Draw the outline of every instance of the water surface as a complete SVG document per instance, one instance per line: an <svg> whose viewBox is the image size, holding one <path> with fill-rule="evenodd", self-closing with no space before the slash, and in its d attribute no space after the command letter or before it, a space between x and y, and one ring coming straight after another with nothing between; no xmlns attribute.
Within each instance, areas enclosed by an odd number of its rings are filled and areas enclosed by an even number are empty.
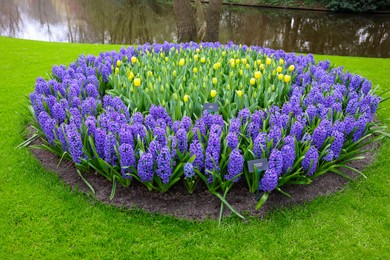
<svg viewBox="0 0 390 260"><path fill-rule="evenodd" d="M51 41L66 42L132 44L141 44L147 42L175 41L177 37L177 27L172 5L162 3L158 1L138 0L0 0L0 35L18 38ZM258 45L271 48L297 52L308 52L322 54L374 57L390 57L390 15L360 15L319 12L278 10L273 9L241 8L224 6L220 26L220 42L225 43L231 41L237 43Z"/></svg>

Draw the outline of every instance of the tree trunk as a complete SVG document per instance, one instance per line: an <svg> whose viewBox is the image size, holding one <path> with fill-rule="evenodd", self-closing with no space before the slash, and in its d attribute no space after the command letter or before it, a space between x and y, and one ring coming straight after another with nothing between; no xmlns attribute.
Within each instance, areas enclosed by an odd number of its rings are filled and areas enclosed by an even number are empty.
<svg viewBox="0 0 390 260"><path fill-rule="evenodd" d="M181 42L196 41L196 37L197 35L195 21L193 15L193 11L190 0L174 0L173 2L174 10L177 22L178 34L178 42Z"/></svg>
<svg viewBox="0 0 390 260"><path fill-rule="evenodd" d="M207 22L207 26L206 30L205 41L210 42L215 42L219 40L219 24L221 16L222 6L222 0L210 0L206 18Z"/></svg>

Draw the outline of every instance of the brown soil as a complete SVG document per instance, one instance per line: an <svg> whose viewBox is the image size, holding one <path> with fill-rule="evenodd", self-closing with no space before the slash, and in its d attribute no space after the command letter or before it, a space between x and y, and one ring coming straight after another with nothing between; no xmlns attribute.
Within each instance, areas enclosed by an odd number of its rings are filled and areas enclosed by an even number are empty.
<svg viewBox="0 0 390 260"><path fill-rule="evenodd" d="M115 197L110 202L109 198L111 191L112 183L100 175L92 173L85 173L83 176L92 186L96 192L95 197L102 202L120 207L142 209L148 212L165 214L180 218L199 220L203 220L209 218L218 218L220 205L220 200L215 196L211 194L201 182L199 182L197 188L190 196L182 184L174 185L167 193L149 192L143 185L133 181L129 188L124 188L119 185L117 187ZM261 209L256 211L255 208L257 201L255 195L248 192L245 182L243 179L234 186L227 196L227 201L239 212L257 216L263 217L266 212L275 208L289 207L296 204L301 204L314 199L319 196L334 193L342 189L348 181L344 178L336 174L328 173L316 179L309 185L295 185L285 186L283 190L290 194L291 198L285 196L276 191L270 194L268 199ZM58 167L59 158L55 155L45 150L37 149L31 149L32 152L45 168L56 173L66 184L87 194L91 192L85 183L77 173L74 164L68 161L62 161ZM365 154L365 159L359 161L355 161L351 166L361 170L372 162L375 156L373 152ZM356 179L359 175L351 171L343 171L349 176ZM368 150L373 151L377 150L379 143L369 145ZM225 206L224 215L230 215L231 213Z"/></svg>

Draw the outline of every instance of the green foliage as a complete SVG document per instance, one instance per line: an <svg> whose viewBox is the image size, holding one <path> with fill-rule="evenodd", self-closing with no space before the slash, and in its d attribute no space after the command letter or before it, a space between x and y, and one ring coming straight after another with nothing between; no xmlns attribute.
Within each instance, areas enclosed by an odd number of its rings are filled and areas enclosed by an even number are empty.
<svg viewBox="0 0 390 260"><path fill-rule="evenodd" d="M97 54L101 51L119 48L111 45L64 44L17 40L0 37L2 63L0 65L0 86L2 97L0 104L0 166L0 259L56 259L60 258L81 259L89 258L104 259L138 259L153 258L157 259L186 258L203 259L207 258L272 259L295 259L299 258L328 259L349 259L359 257L367 259L389 259L390 255L388 248L390 221L390 189L389 168L390 144L388 140L383 141L376 161L363 172L368 178L351 183L341 192L328 196L318 198L312 202L289 209L280 209L267 214L264 219L252 217L248 225L237 218L230 218L218 228L212 219L200 222L177 219L156 214L150 214L136 209L126 210L105 205L88 196L72 190L54 174L44 169L28 150L14 148L24 139L20 133L26 128L25 122L14 111L23 111L24 96L31 92L36 77L48 71L54 63L59 64L72 62L82 53ZM386 76L390 63L389 59L324 56L317 55L318 60L328 59L372 80L380 86L379 93L390 88L390 78ZM390 103L383 103L378 115L380 122L390 117Z"/></svg>
<svg viewBox="0 0 390 260"><path fill-rule="evenodd" d="M366 12L375 11L382 8L389 8L390 6L390 1L388 0L336 0L332 0L328 2L326 6L331 10L336 11L360 12Z"/></svg>

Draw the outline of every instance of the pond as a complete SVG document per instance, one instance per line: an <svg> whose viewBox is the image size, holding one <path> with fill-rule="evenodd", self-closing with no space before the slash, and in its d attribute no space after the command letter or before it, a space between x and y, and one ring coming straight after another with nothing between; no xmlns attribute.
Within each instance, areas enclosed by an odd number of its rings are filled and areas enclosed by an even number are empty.
<svg viewBox="0 0 390 260"><path fill-rule="evenodd" d="M162 1L130 0L0 0L1 5L0 14L0 35L18 38L49 41L93 43L138 44L149 42L177 41L177 26L172 4L167 4ZM258 45L275 49L283 49L290 52L308 52L320 54L374 57L390 57L390 14L371 14L367 15L348 14L308 11L300 11L224 6L221 16L219 38L221 43L226 43L230 41L250 45Z"/></svg>

